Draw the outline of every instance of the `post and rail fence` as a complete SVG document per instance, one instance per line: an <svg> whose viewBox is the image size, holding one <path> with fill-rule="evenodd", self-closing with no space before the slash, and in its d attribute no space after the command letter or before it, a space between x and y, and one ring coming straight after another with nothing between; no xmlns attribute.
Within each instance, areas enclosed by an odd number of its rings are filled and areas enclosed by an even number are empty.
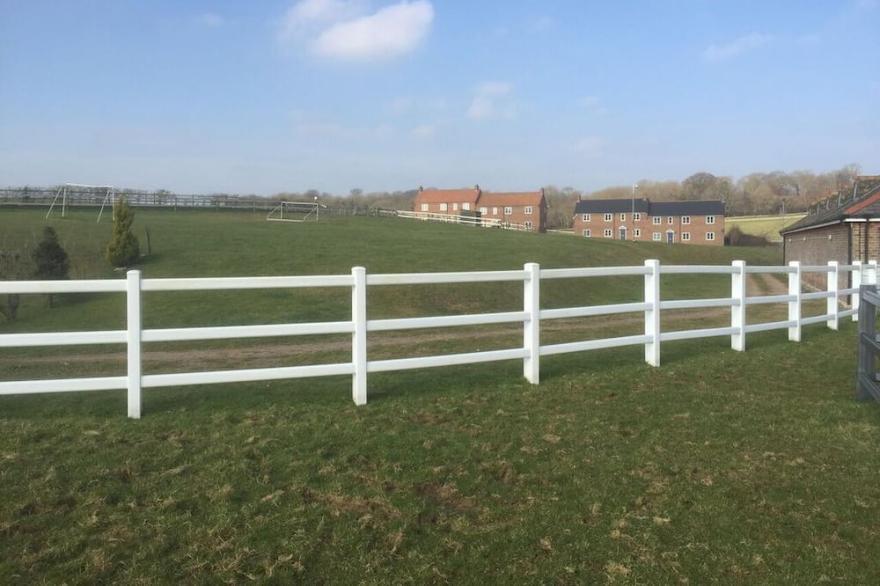
<svg viewBox="0 0 880 586"><path fill-rule="evenodd" d="M542 269L537 263L528 263L520 270L424 273L368 274L363 267L354 267L349 275L206 278L172 278L142 279L140 271L129 271L125 279L56 281L0 281L0 294L31 294L108 292L125 293L127 313L126 329L105 331L0 334L0 348L104 344L127 345L127 375L121 376L13 381L0 381L0 395L108 390L126 390L129 418L141 417L143 389L191 385L244 382L345 375L352 378L352 399L357 406L367 403L367 380L370 373L515 360L522 360L524 378L534 385L540 381L540 360L544 356L626 346L644 346L646 363L659 367L661 343L679 340L729 336L733 350L745 351L747 334L786 328L790 341L800 341L802 326L821 322L836 330L841 317L858 319L860 286L877 284L877 262L842 265L832 261L826 265L804 266L795 261L786 266L749 266L741 260L728 265L663 265L657 260L646 260L643 266L630 266ZM351 320L309 323L155 329L142 329L141 300L143 292L312 288L316 287L349 288L352 296ZM142 374L142 343L311 335L318 334L351 334L351 362L266 368L160 374ZM411 318L369 319L367 312L367 289L373 287L484 282L520 282L523 287L523 311ZM523 345L515 348L442 355L374 360L369 359L367 334L373 332L508 323L523 324ZM559 308L540 308L541 281L610 276L641 276L644 281L644 299L639 302ZM624 313L643 313L644 334L543 345L540 341L541 323L546 320L609 315ZM731 275L731 297L661 300L660 276L684 274ZM660 312L696 308L730 308L730 326L676 331L661 331ZM746 296L746 281L749 274L788 275L788 292L780 295ZM788 320L747 324L747 307L759 304L788 304ZM827 290L803 293L802 280L803 273L827 273ZM827 299L825 314L806 317L802 316L803 301ZM838 274L851 272L851 288L838 288ZM840 310L841 297L849 297L851 308Z"/></svg>
<svg viewBox="0 0 880 586"><path fill-rule="evenodd" d="M880 387L876 365L876 358L880 350L880 338L876 330L876 317L877 311L880 306L880 295L876 284L862 284L860 288L858 299L859 340L858 363L856 386L857 398L861 400L874 399L880 402Z"/></svg>

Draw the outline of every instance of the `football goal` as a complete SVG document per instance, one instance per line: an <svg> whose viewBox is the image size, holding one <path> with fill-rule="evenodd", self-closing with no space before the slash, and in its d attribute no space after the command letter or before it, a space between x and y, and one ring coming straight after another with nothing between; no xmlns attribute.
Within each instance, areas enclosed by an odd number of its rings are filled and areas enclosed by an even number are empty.
<svg viewBox="0 0 880 586"><path fill-rule="evenodd" d="M52 201L45 217L48 220L60 199L61 217L66 217L66 213L69 201L71 198L88 202L91 196L100 197L101 203L96 223L100 223L104 209L108 202L112 205L117 192L113 186L92 185L69 183L59 186Z"/></svg>
<svg viewBox="0 0 880 586"><path fill-rule="evenodd" d="M327 209L325 205L320 204L316 200L312 202L280 202L276 207L271 210L267 216L267 220L272 221L297 222L302 222L319 221L321 208Z"/></svg>

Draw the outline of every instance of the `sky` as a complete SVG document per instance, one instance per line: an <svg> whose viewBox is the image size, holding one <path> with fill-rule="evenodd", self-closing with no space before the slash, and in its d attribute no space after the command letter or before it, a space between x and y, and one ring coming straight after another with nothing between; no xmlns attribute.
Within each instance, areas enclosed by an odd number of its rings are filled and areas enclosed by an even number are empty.
<svg viewBox="0 0 880 586"><path fill-rule="evenodd" d="M858 162L866 173L880 173L880 0L792 1L704 0L601 2L582 0L336 0L264 1L0 0L0 185L84 183L201 193L218 192L267 194L315 189L344 195L354 188L370 191L479 185L490 190L527 190L550 184L591 190L649 179L682 179L699 170L735 177L756 171L812 169L819 172Z"/></svg>

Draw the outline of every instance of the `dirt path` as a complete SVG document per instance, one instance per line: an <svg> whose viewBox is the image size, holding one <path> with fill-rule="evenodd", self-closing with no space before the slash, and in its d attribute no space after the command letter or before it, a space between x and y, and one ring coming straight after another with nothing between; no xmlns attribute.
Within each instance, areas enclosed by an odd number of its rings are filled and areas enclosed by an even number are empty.
<svg viewBox="0 0 880 586"><path fill-rule="evenodd" d="M145 350L142 355L143 363L182 364L231 363L239 361L258 361L344 351L350 350L350 341L337 339L332 341L264 344L204 349L160 350ZM506 325L475 327L464 330L460 328L448 328L436 329L427 333L390 333L370 335L371 348L385 349L414 346L456 340L479 340L518 335L522 331L520 325ZM607 329L611 326L638 326L644 322L641 314L604 315L602 319L573 322L569 320L555 320L542 323L542 332L552 333L565 332L579 332L588 333ZM126 352L87 352L66 354L60 360L66 364L103 363L125 363ZM770 275L749 275L748 288L750 295L785 294L788 288L778 279ZM694 310L678 310L676 314L684 316L673 322L722 318L729 315L728 308L706 308ZM24 356L17 359L18 365L58 364L59 355L45 356Z"/></svg>

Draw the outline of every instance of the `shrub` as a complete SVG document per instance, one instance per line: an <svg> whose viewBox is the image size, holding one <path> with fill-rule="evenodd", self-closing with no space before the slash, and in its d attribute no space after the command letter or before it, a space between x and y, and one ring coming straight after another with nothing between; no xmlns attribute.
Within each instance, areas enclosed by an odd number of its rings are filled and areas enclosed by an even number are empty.
<svg viewBox="0 0 880 586"><path fill-rule="evenodd" d="M134 212L124 197L120 197L113 205L113 227L112 236L106 251L106 257L112 266L120 268L131 266L140 256L139 244L137 239L131 231L131 227L134 220Z"/></svg>
<svg viewBox="0 0 880 586"><path fill-rule="evenodd" d="M737 226L733 226L727 230L725 237L726 244L734 246L768 246L770 243L765 237L751 234L746 234Z"/></svg>
<svg viewBox="0 0 880 586"><path fill-rule="evenodd" d="M34 250L32 256L35 267L34 275L36 279L51 280L61 280L69 278L69 259L68 255L59 242L57 234L51 226L44 227L42 238ZM47 298L50 308L53 303L53 294L49 294Z"/></svg>

